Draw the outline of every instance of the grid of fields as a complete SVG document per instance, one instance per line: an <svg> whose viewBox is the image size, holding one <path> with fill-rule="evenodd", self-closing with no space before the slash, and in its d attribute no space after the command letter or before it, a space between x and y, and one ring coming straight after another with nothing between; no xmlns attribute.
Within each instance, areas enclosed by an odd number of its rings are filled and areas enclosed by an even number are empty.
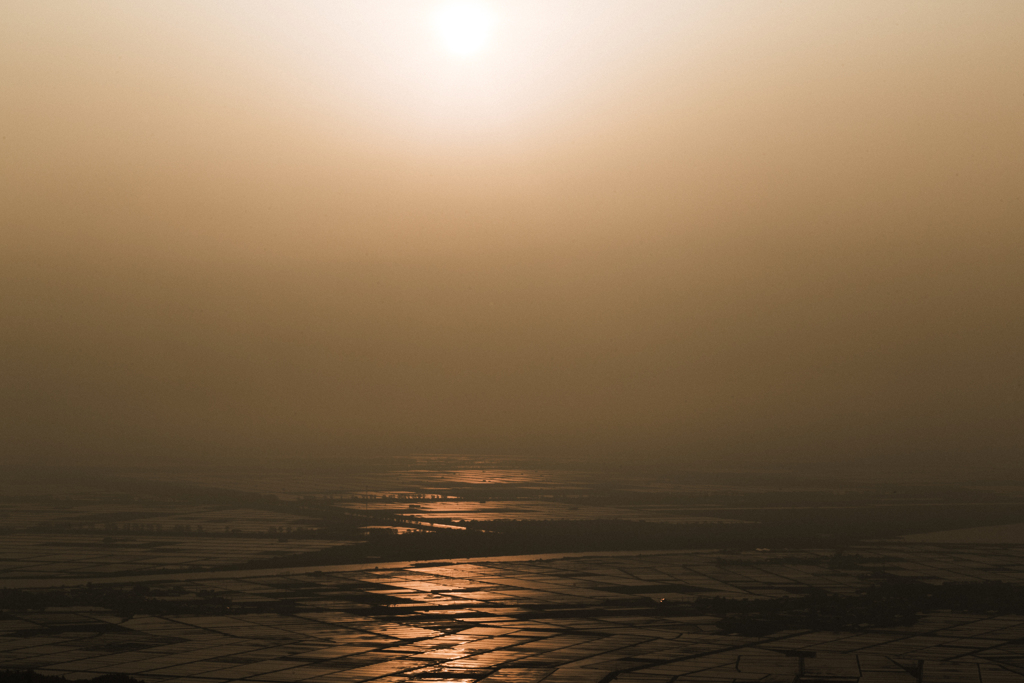
<svg viewBox="0 0 1024 683"><path fill-rule="evenodd" d="M361 569L327 568L289 575L256 572L219 578L149 582L145 590L186 602L193 596L217 596L220 613L193 614L165 606L163 614L120 614L114 609L84 605L5 613L0 622L0 667L38 670L77 678L121 671L151 682L293 681L344 682L486 681L490 683L669 683L673 681L791 681L802 671L801 681L1024 681L1024 616L942 611L928 614L909 626L831 631L792 629L757 637L724 633L716 616L681 616L663 605L684 605L700 597L771 599L814 588L838 595L856 593L878 572L936 585L949 581L1001 582L1024 586L1023 549L1010 546L948 547L891 544L856 548L857 565L844 570L827 561L834 551L730 553L699 551L640 556L601 556L550 560L450 562Z"/></svg>

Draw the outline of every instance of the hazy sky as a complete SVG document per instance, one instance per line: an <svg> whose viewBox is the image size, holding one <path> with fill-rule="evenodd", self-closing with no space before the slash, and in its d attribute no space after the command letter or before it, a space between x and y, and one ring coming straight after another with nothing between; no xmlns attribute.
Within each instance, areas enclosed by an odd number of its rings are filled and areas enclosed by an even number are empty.
<svg viewBox="0 0 1024 683"><path fill-rule="evenodd" d="M670 458L701 467L818 463L998 465L1018 460L1024 443L1024 4L1020 2L549 0L471 3L490 21L473 54L454 53L437 29L444 1L0 1L0 458L90 462L143 458L286 458L389 452L445 452Z"/></svg>

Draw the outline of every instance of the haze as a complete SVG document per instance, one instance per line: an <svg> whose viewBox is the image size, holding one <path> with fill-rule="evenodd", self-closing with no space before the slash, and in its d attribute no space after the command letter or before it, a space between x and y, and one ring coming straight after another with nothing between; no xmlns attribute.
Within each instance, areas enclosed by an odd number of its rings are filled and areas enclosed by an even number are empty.
<svg viewBox="0 0 1024 683"><path fill-rule="evenodd" d="M1014 464L1024 443L1022 335L1024 331L1024 4L1017 2L492 2L493 35L475 54L454 54L440 43L430 21L445 2L65 2L4 0L0 12L0 437L8 461L104 463L174 460L245 462L412 452L662 459L695 467L806 466L997 468Z"/></svg>

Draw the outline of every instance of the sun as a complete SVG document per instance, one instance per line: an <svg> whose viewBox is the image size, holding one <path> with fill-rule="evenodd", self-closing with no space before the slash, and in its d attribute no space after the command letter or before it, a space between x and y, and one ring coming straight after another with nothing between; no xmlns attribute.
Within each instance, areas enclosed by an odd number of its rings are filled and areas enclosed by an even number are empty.
<svg viewBox="0 0 1024 683"><path fill-rule="evenodd" d="M489 8L479 3L471 2L457 2L443 6L434 16L434 27L443 46L450 52L460 56L469 56L479 52L489 43L495 22L495 16Z"/></svg>

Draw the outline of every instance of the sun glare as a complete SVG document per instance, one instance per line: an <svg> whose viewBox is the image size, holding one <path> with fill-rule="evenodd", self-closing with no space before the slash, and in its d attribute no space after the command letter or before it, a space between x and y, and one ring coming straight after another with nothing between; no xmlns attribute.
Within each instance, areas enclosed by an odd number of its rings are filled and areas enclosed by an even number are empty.
<svg viewBox="0 0 1024 683"><path fill-rule="evenodd" d="M478 3L468 2L460 2L447 5L440 9L435 16L435 28L442 43L448 51L461 56L469 56L482 50L489 41L496 20L490 9Z"/></svg>

